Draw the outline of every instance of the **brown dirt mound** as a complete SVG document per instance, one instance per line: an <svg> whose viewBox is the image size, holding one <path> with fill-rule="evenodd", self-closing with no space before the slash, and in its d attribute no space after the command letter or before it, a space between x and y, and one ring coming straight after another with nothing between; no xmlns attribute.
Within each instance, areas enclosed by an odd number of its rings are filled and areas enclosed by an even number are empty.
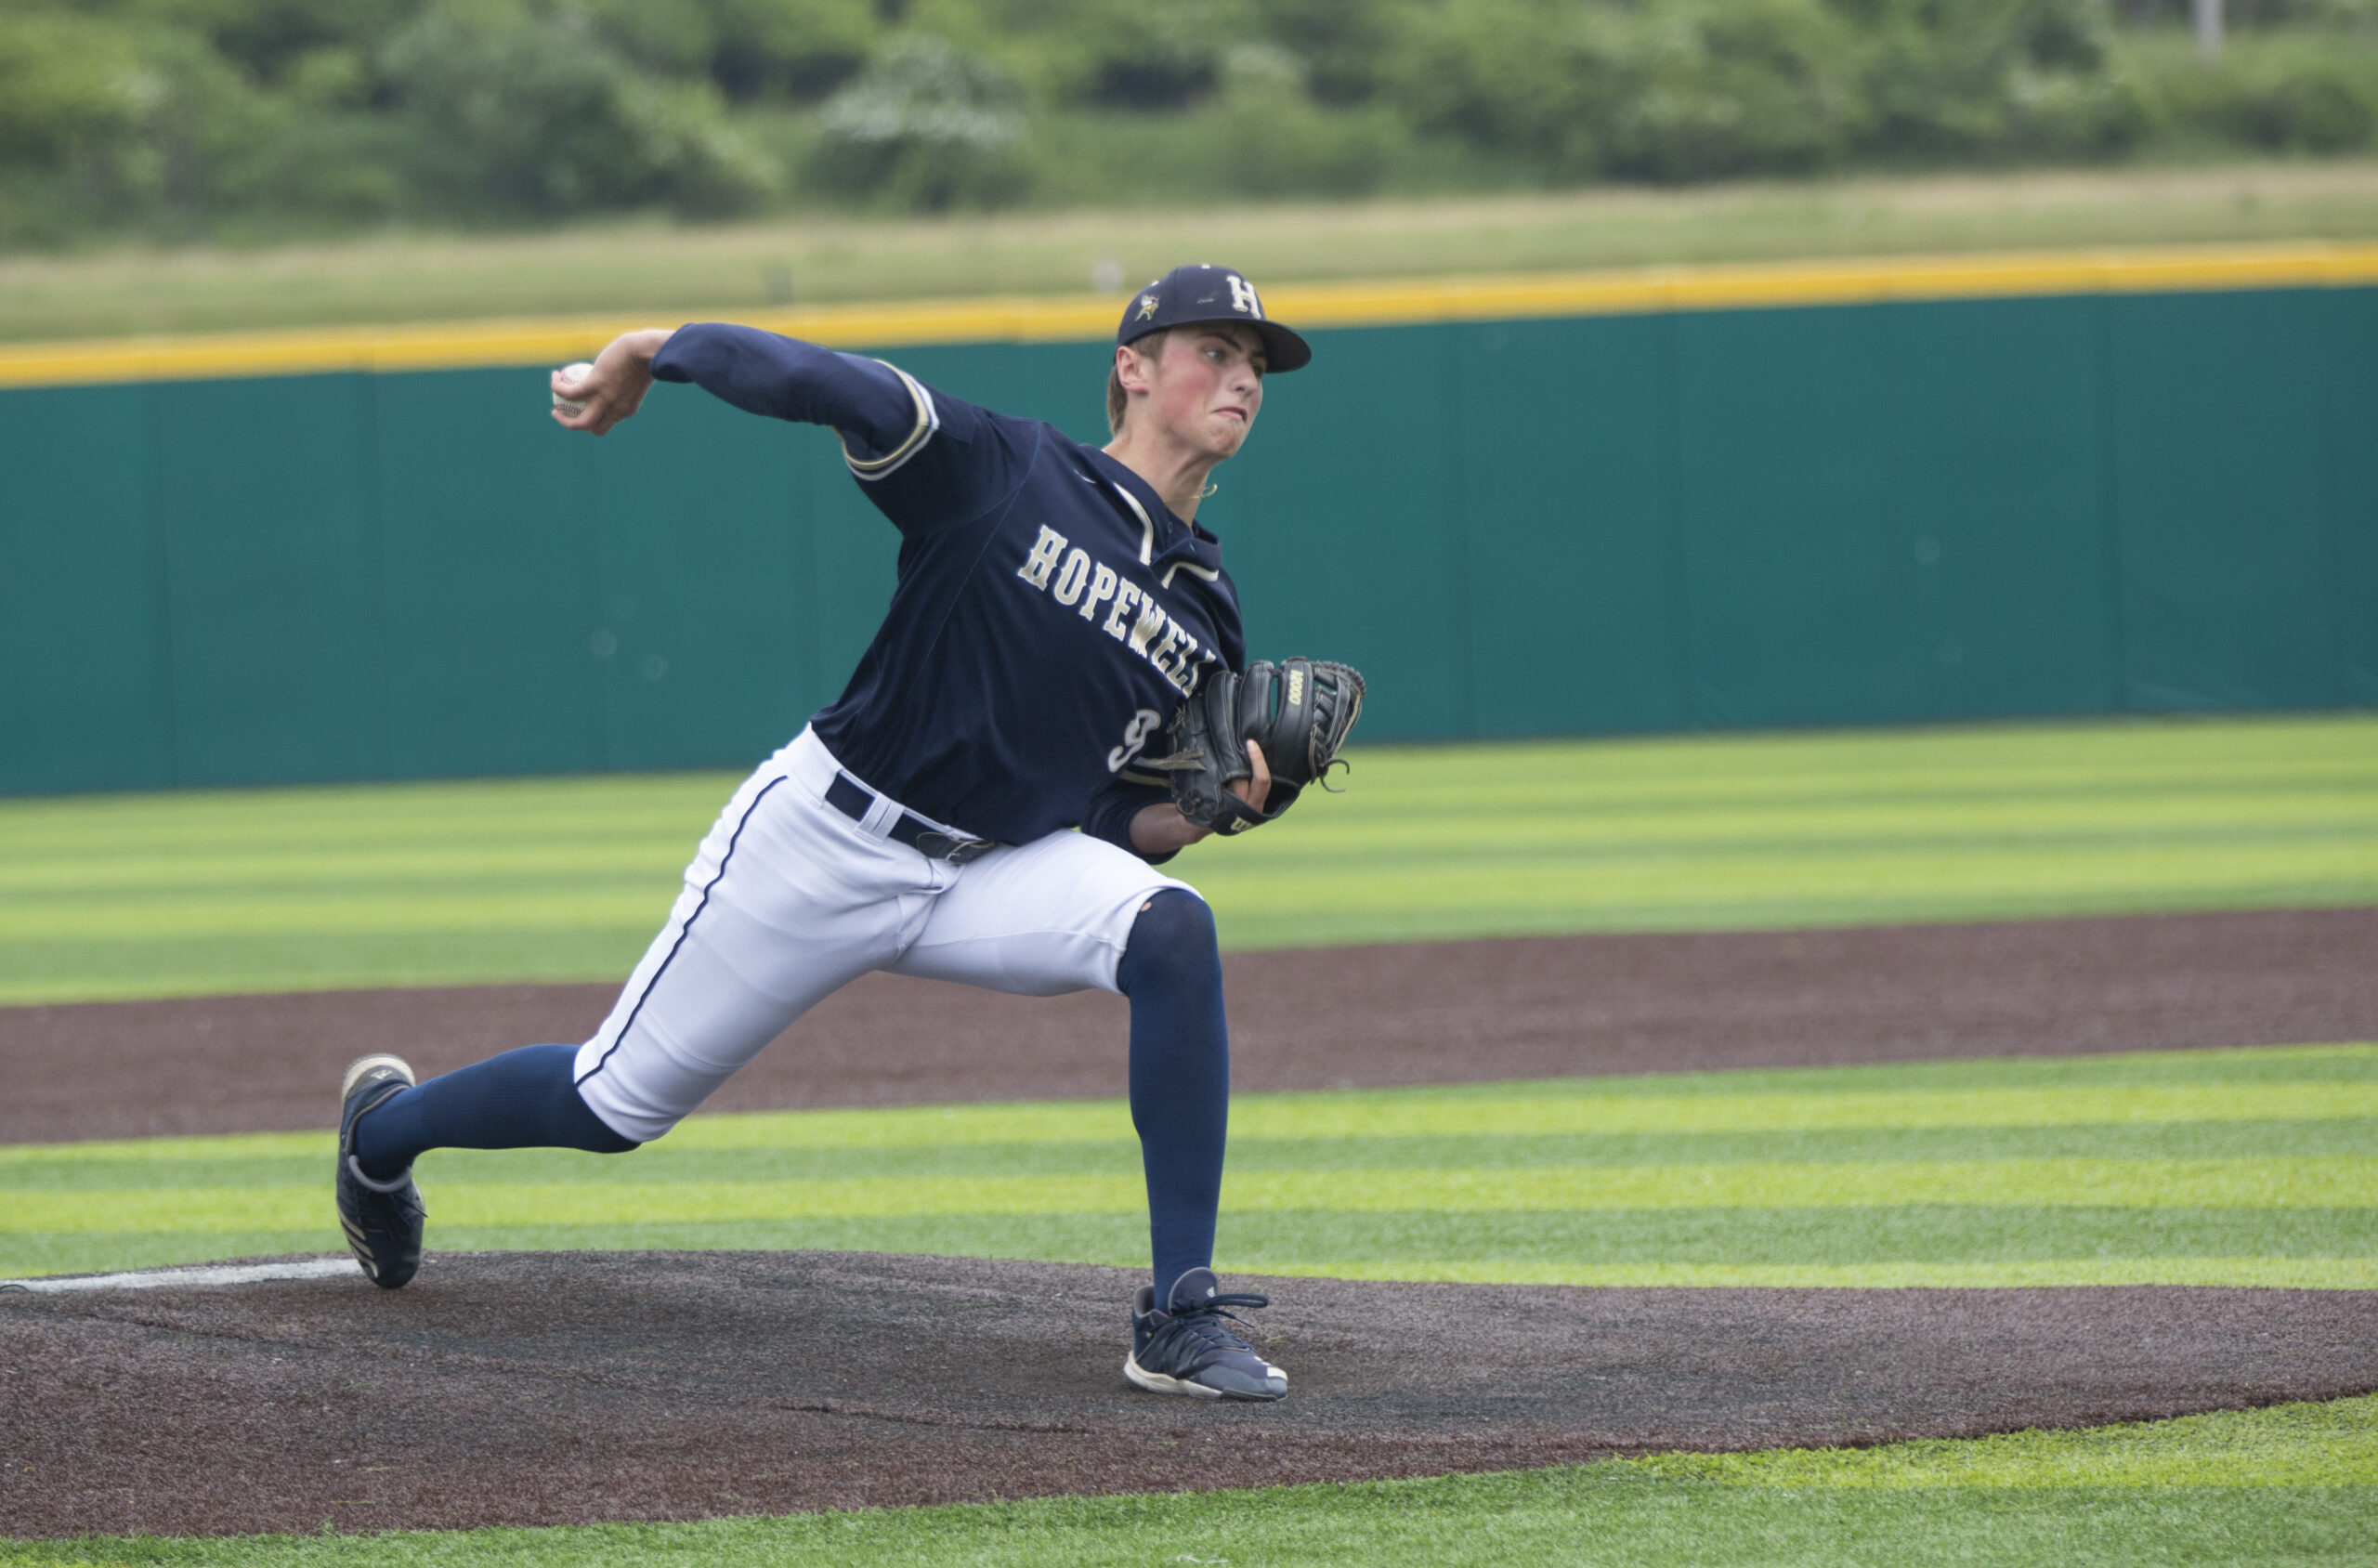
<svg viewBox="0 0 2378 1568"><path fill-rule="evenodd" d="M1225 960L1236 1083L1242 1091L1403 1084L1604 1073L2378 1039L2378 908L2164 916L1805 932L1532 938L1229 955ZM373 991L0 1009L0 1053L11 1088L0 1105L0 1143L326 1127L337 1069L363 1051L395 1050L432 1075L522 1043L585 1039L608 1009L617 987L607 985ZM1125 1004L1103 993L1030 1000L875 974L829 1000L711 1101L713 1111L1118 1094L1124 1091Z"/></svg>
<svg viewBox="0 0 2378 1568"><path fill-rule="evenodd" d="M2162 1287L1933 1291L1583 1289L1260 1280L1280 1304L1252 1315L1294 1392L1277 1406L1220 1405L1140 1393L1121 1382L1123 1302L1140 1276L1120 1270L859 1253L442 1254L403 1292L379 1293L359 1278L0 1299L0 1530L20 1536L441 1527L694 1517L1078 1493L1174 1490L1538 1466L1629 1452L1854 1443L2100 1423L2378 1390L2378 1294Z"/></svg>

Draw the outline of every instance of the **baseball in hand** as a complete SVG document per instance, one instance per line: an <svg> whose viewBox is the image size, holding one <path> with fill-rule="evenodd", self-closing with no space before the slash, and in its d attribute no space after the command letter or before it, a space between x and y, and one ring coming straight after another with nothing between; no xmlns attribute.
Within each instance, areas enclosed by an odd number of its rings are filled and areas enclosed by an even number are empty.
<svg viewBox="0 0 2378 1568"><path fill-rule="evenodd" d="M593 373L594 366L588 362L578 362L564 367L559 373L564 383L574 385L583 381ZM552 393L553 406L557 410L570 414L582 413L585 404L571 400L557 390Z"/></svg>

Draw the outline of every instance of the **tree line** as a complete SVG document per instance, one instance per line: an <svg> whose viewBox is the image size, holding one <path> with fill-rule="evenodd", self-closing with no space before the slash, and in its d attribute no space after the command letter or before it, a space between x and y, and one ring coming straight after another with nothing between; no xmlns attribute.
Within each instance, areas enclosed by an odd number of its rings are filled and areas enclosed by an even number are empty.
<svg viewBox="0 0 2378 1568"><path fill-rule="evenodd" d="M510 226L634 208L711 217L825 203L887 210L1500 189L2263 152L2346 153L2378 145L2378 0L2231 0L2228 45L2209 60L2191 43L2182 0L0 0L0 244L46 244L109 233L186 237L320 231L399 221Z"/></svg>

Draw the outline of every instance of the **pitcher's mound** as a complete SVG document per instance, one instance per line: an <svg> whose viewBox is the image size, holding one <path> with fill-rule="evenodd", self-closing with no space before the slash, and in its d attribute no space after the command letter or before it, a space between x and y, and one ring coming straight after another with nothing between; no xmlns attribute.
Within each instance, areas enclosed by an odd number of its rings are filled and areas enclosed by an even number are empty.
<svg viewBox="0 0 2378 1568"><path fill-rule="evenodd" d="M0 1531L20 1536L415 1528L693 1517L1078 1493L1173 1490L1537 1466L1629 1452L1858 1443L2106 1422L2378 1390L2378 1293L2155 1287L1939 1291L1584 1289L1227 1278L1277 1300L1252 1317L1259 1345L1292 1377L1285 1404L1220 1405L1136 1392L1120 1379L1133 1271L858 1253L435 1253L411 1287L382 1293L357 1275L0 1295Z"/></svg>

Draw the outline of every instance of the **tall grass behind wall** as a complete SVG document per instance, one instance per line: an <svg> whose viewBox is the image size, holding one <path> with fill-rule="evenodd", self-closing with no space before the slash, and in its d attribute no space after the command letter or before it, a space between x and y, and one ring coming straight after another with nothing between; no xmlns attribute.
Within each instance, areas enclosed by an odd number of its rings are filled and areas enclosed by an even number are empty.
<svg viewBox="0 0 2378 1568"><path fill-rule="evenodd" d="M0 244L63 244L103 234L236 239L410 221L508 227L610 211L655 208L697 217L821 206L890 211L1558 187L1583 184L2271 152L2337 154L2378 148L2378 0L2241 0L2219 58L2202 59L2174 0L1184 0L1161 7L1070 0L1015 9L985 0L7 0L0 6Z"/></svg>

